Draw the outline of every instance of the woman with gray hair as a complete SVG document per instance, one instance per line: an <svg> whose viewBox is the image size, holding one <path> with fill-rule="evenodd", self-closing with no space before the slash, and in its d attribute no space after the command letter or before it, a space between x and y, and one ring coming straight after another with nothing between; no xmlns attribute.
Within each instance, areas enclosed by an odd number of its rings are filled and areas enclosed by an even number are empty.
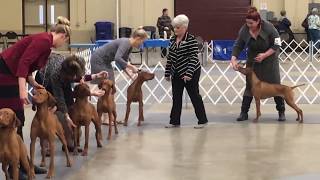
<svg viewBox="0 0 320 180"><path fill-rule="evenodd" d="M197 42L194 36L187 32L189 21L188 17L185 15L177 15L173 20L172 24L174 28L174 36L170 40L169 52L166 65L165 72L165 77L167 81L171 80L172 84L172 95L173 105L171 110L170 119L170 123L165 128L171 128L180 127L180 122L182 105L182 101L183 91L185 87L191 100L195 110L196 116L198 120L198 125L194 128L202 128L206 126L208 122L204 106L201 95L199 93L199 80L201 72L201 68L200 63L198 59L198 49Z"/></svg>

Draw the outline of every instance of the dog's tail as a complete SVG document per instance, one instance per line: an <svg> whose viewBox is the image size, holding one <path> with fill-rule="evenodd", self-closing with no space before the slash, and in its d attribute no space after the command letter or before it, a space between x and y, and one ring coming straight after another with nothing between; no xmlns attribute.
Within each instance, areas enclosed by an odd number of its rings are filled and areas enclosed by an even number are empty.
<svg viewBox="0 0 320 180"><path fill-rule="evenodd" d="M302 84L298 85L291 87L291 89L294 89L301 86L304 86L306 84Z"/></svg>

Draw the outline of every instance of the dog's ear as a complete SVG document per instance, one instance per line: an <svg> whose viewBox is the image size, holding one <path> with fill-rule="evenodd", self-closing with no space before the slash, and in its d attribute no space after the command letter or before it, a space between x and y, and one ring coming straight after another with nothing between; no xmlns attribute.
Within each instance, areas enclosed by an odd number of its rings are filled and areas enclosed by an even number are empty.
<svg viewBox="0 0 320 180"><path fill-rule="evenodd" d="M79 85L75 86L75 87L72 93L72 97L75 98L79 97Z"/></svg>
<svg viewBox="0 0 320 180"><path fill-rule="evenodd" d="M32 104L32 110L35 111L37 110L37 108L35 104Z"/></svg>
<svg viewBox="0 0 320 180"><path fill-rule="evenodd" d="M52 107L56 106L57 102L55 98L54 98L50 92L46 92L48 93L48 107Z"/></svg>
<svg viewBox="0 0 320 180"><path fill-rule="evenodd" d="M101 89L102 87L102 85L103 81L100 81L99 85L98 83L98 88Z"/></svg>
<svg viewBox="0 0 320 180"><path fill-rule="evenodd" d="M112 94L114 95L116 93L116 89L115 84L113 81L111 88L112 88Z"/></svg>
<svg viewBox="0 0 320 180"><path fill-rule="evenodd" d="M87 84L84 85L86 86L86 94L85 94L86 96L90 96L90 98L91 98L91 91L90 91L90 87ZM91 99L90 100L91 100Z"/></svg>
<svg viewBox="0 0 320 180"><path fill-rule="evenodd" d="M21 122L17 117L15 114L12 122L12 127L15 128L21 126Z"/></svg>

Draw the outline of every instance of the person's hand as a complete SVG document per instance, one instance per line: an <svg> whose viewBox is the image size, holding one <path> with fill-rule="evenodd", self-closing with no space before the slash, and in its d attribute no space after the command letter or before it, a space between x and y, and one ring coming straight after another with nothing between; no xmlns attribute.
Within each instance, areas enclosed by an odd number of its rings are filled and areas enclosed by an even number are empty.
<svg viewBox="0 0 320 180"><path fill-rule="evenodd" d="M24 105L26 105L30 104L30 102L28 98L28 92L26 91L20 91L19 93L20 99Z"/></svg>
<svg viewBox="0 0 320 180"><path fill-rule="evenodd" d="M45 89L45 87L43 85L39 84L36 82L32 85L32 86L37 89Z"/></svg>
<svg viewBox="0 0 320 180"><path fill-rule="evenodd" d="M190 81L191 79L191 78L187 76L183 76L182 78L186 83L186 81Z"/></svg>
<svg viewBox="0 0 320 180"><path fill-rule="evenodd" d="M76 126L73 122L68 114L66 114L65 117L66 120L68 125L69 129L72 130L72 128L76 128Z"/></svg>
<svg viewBox="0 0 320 180"><path fill-rule="evenodd" d="M231 59L231 64L232 68L236 71L238 71L239 65L236 59L234 58Z"/></svg>
<svg viewBox="0 0 320 180"><path fill-rule="evenodd" d="M37 89L44 89L44 86L37 83L35 79L34 80L33 76L28 76L27 79L29 84L33 87Z"/></svg>
<svg viewBox="0 0 320 180"><path fill-rule="evenodd" d="M135 66L129 63L128 62L127 68L129 69L134 73L138 73L139 69Z"/></svg>
<svg viewBox="0 0 320 180"><path fill-rule="evenodd" d="M84 77L82 77L79 82L80 84L84 84L85 82L85 81Z"/></svg>
<svg viewBox="0 0 320 180"><path fill-rule="evenodd" d="M259 53L255 58L256 62L260 62L259 63L263 61L266 57L266 54L264 53Z"/></svg>
<svg viewBox="0 0 320 180"><path fill-rule="evenodd" d="M169 77L165 77L166 82L167 81L170 81L171 80L170 75Z"/></svg>
<svg viewBox="0 0 320 180"><path fill-rule="evenodd" d="M100 97L104 95L105 93L105 91L100 89L99 89L97 90L96 90L92 92L91 93L92 96L95 96Z"/></svg>
<svg viewBox="0 0 320 180"><path fill-rule="evenodd" d="M130 79L135 80L134 75L134 73L127 67L124 71L128 76Z"/></svg>
<svg viewBox="0 0 320 180"><path fill-rule="evenodd" d="M108 76L108 72L106 71L102 71L96 74L96 78L107 78Z"/></svg>

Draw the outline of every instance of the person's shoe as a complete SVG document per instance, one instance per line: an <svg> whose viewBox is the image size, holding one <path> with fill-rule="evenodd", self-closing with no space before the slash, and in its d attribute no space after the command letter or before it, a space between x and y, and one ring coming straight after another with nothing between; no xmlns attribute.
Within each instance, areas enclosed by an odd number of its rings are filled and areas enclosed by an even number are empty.
<svg viewBox="0 0 320 180"><path fill-rule="evenodd" d="M35 174L46 174L47 172L48 171L44 168L42 168L38 166L34 165L34 168Z"/></svg>
<svg viewBox="0 0 320 180"><path fill-rule="evenodd" d="M242 111L237 119L237 121L243 121L248 120L248 113L244 113Z"/></svg>
<svg viewBox="0 0 320 180"><path fill-rule="evenodd" d="M285 113L283 112L279 112L279 116L278 121L286 121Z"/></svg>
<svg viewBox="0 0 320 180"><path fill-rule="evenodd" d="M164 127L166 128L179 128L180 126L181 125L177 125L169 124Z"/></svg>
<svg viewBox="0 0 320 180"><path fill-rule="evenodd" d="M205 123L203 124L199 124L193 127L196 129L201 129L207 126L208 124L209 123Z"/></svg>

